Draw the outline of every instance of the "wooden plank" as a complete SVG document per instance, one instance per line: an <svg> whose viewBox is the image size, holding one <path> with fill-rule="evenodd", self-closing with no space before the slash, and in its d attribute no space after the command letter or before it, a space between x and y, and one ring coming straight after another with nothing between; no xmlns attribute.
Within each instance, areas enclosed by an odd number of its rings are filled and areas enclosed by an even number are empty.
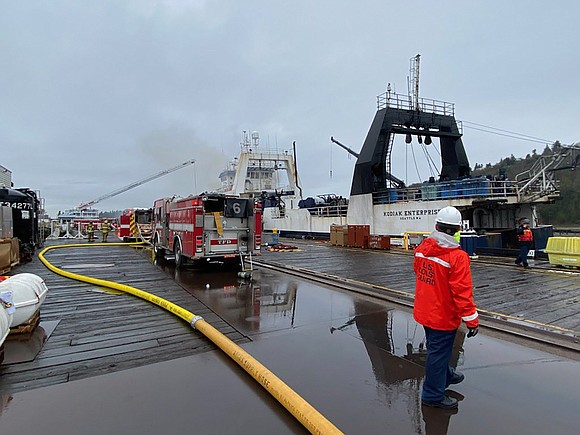
<svg viewBox="0 0 580 435"><path fill-rule="evenodd" d="M40 356L31 362L12 365L5 368L2 372L3 376L11 373L28 370L56 366L71 363L76 363L96 358L101 358L114 355L119 355L140 350L159 347L157 340L149 340L147 341L131 343L132 344L100 349L88 350L84 352L53 356L43 357Z"/></svg>
<svg viewBox="0 0 580 435"><path fill-rule="evenodd" d="M535 261L539 267L528 270L514 266L512 258L492 259L482 258L471 262L474 287L474 298L479 308L508 315L523 315L528 319L561 327L572 329L580 334L577 317L579 308L572 301L580 299L580 274L566 274L550 272L548 262ZM298 246L302 251L284 253L265 251L259 260L304 268L317 272L325 273L413 294L415 285L412 252L394 251L375 251L345 248L318 242L288 240L286 243Z"/></svg>
<svg viewBox="0 0 580 435"><path fill-rule="evenodd" d="M0 379L0 391L9 391L13 393L43 387L64 383L69 381L69 374L67 373L56 375L50 375L50 371L45 373L37 373L35 377L26 377L19 380L16 376L9 379Z"/></svg>
<svg viewBox="0 0 580 435"><path fill-rule="evenodd" d="M50 272L36 258L32 261L15 269L13 273L34 273L44 278L49 291L40 313L42 320L61 320L35 360L31 362L4 366L0 367L0 392L11 391L20 391L140 366L217 349L210 341L194 330L184 321L155 305L128 294L115 295L99 291L100 287L62 277ZM177 284L163 271L153 266L143 253L125 247L95 246L90 248L80 249L52 250L46 255L47 259L63 269L73 266L73 272L129 285L154 293L203 317L236 342L247 342L248 338L241 334ZM96 264L109 265L113 267L92 267Z"/></svg>

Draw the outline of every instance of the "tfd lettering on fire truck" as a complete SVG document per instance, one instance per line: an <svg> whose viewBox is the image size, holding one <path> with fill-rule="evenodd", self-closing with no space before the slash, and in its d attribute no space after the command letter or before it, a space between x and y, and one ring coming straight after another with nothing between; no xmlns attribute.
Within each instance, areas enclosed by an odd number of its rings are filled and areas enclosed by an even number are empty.
<svg viewBox="0 0 580 435"><path fill-rule="evenodd" d="M237 244L237 240L235 239L214 239L212 240L211 241L211 245L226 245Z"/></svg>

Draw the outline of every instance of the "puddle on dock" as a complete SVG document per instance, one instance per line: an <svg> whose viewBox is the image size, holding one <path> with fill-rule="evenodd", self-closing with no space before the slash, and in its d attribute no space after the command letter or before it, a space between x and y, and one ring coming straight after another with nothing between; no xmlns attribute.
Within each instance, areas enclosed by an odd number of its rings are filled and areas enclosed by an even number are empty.
<svg viewBox="0 0 580 435"><path fill-rule="evenodd" d="M66 264L61 266L61 268L65 270L86 269L108 268L116 267L114 263L105 263L107 264L99 263L84 263L82 264L69 264L71 265Z"/></svg>
<svg viewBox="0 0 580 435"><path fill-rule="evenodd" d="M32 333L12 336L9 336L4 343L4 360L0 366L7 366L7 365L33 361L38 354L42 349L44 345L60 321L41 321Z"/></svg>
<svg viewBox="0 0 580 435"><path fill-rule="evenodd" d="M385 303L379 303L268 270L255 271L253 282L238 279L236 271L216 273L185 269L176 273L165 265L167 273L235 328L252 339L244 348L289 385L345 433L479 434L500 433L575 433L580 424L577 408L577 393L580 389L580 363L488 336L483 332L468 340L461 331L455 342L452 364L465 374L466 380L453 388L460 403L458 412L449 412L422 407L420 400L425 352L423 329L414 322L410 312ZM180 359L12 395L0 398L0 431L10 433L43 433L77 434L123 433L128 435L146 433L179 433L186 430L204 433L305 433L302 427L243 371L220 352L215 351Z"/></svg>
<svg viewBox="0 0 580 435"><path fill-rule="evenodd" d="M485 332L471 339L466 339L465 329L458 330L450 364L466 374L466 381L455 388L462 403L458 415L421 409L420 396L426 352L424 329L415 322L410 311L384 303L377 303L269 270L255 270L252 282L237 279L235 272L217 275L186 269L174 274L176 281L237 329L252 338L253 342L243 346L268 366L283 367L285 376L292 372L295 376L290 384L307 389L319 379L303 376L312 370L325 372L324 385L332 385L331 390L316 395L322 403L336 397L336 402L325 406L341 408L344 397L364 416L369 400L380 402L378 423L369 433L388 427L394 429L392 421L407 415L407 420L394 432L399 433L420 433L428 427L430 433L444 433L452 417L463 428L455 433L474 433L466 416L481 407L482 414L478 417L482 422L495 413L503 415L508 423L488 423L480 433L503 433L513 423L514 430L530 433L546 433L561 427L563 434L580 421L573 409L574 391L570 383L579 387L580 363L486 336ZM544 406L553 410L553 415L566 418L535 418L545 412ZM352 383L353 374L344 370L345 366L360 376L361 383ZM366 389L372 386L376 395L370 400ZM558 371L558 380L553 384L552 370ZM533 416L528 415L527 407L538 409ZM521 420L528 420L531 424L523 430ZM347 433L357 433L354 425Z"/></svg>

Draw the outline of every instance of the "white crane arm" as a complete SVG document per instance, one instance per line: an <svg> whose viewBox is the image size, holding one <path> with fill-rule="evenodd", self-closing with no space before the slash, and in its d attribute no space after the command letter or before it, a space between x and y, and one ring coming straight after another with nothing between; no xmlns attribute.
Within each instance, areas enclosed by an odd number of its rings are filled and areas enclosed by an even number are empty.
<svg viewBox="0 0 580 435"><path fill-rule="evenodd" d="M89 202L83 203L79 206L79 209L83 210L88 208L93 205L101 201L118 195L141 185L170 173L178 170L195 163L195 159L191 159L176 166L162 171L158 173L151 175L133 183L101 196Z"/></svg>

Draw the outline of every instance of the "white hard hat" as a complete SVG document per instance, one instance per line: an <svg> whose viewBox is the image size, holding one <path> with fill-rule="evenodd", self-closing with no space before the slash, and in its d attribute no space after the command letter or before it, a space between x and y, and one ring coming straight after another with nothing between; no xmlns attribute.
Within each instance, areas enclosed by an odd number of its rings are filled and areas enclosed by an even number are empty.
<svg viewBox="0 0 580 435"><path fill-rule="evenodd" d="M455 226L461 226L462 220L461 214L457 208L451 206L447 206L442 209L437 213L435 221L439 223Z"/></svg>

